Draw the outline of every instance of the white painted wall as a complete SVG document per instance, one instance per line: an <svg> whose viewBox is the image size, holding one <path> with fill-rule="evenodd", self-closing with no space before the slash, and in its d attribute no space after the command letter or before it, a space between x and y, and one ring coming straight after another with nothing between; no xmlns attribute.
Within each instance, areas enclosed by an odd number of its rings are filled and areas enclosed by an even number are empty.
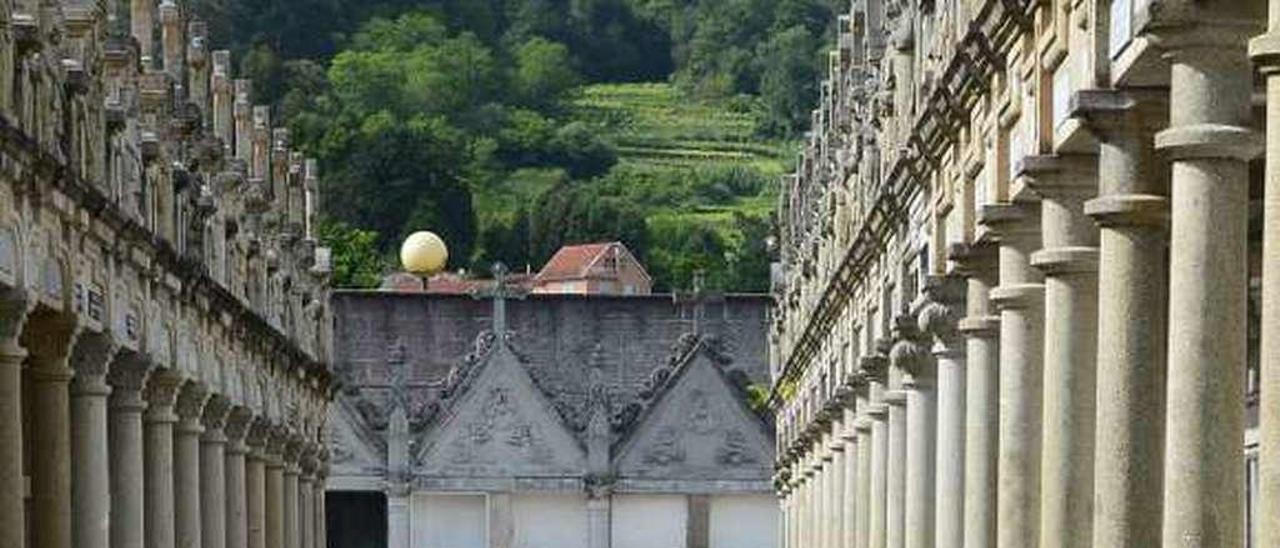
<svg viewBox="0 0 1280 548"><path fill-rule="evenodd" d="M414 494L412 498L411 517L412 548L487 548L487 503L484 495L476 494Z"/></svg>
<svg viewBox="0 0 1280 548"><path fill-rule="evenodd" d="M685 548L687 513L687 498L682 495L614 495L612 505L612 548Z"/></svg>
<svg viewBox="0 0 1280 548"><path fill-rule="evenodd" d="M512 508L514 527L514 548L588 548L588 539L586 497L582 495L529 494L512 496Z"/></svg>
<svg viewBox="0 0 1280 548"><path fill-rule="evenodd" d="M710 548L776 548L778 539L777 532L779 508L777 499L770 495L727 495L712 497L710 507Z"/></svg>

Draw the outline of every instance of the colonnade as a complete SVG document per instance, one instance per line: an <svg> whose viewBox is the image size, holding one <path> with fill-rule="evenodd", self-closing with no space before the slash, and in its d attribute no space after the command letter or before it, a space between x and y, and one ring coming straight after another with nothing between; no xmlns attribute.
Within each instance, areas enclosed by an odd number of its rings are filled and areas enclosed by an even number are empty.
<svg viewBox="0 0 1280 548"><path fill-rule="evenodd" d="M209 51L205 25L172 0L119 2L60 1L0 2L0 266L0 548L317 548L325 545L324 490L328 456L322 437L332 381L324 361L328 353L327 270L310 231L316 170L280 138L271 146L272 129L265 116L236 136L230 118L249 119L248 95L233 102L229 53Z"/></svg>
<svg viewBox="0 0 1280 548"><path fill-rule="evenodd" d="M784 519L782 545L805 548L909 548L1264 547L1280 545L1280 411L1272 396L1280 393L1280 156L1280 2L1249 1L1193 2L940 2L927 6L868 0L843 17L841 42L825 94L799 172L788 180L782 201L784 273L773 339L779 436L777 485ZM1259 474L1246 473L1246 440L1257 439ZM855 484L829 502L828 483L849 480ZM853 124L841 125L839 111L852 111ZM873 35L894 35L889 48Z"/></svg>
<svg viewBox="0 0 1280 548"><path fill-rule="evenodd" d="M236 548L261 547L316 548L324 546L324 489L326 450L287 428L208 389L206 385L168 368L154 368L143 354L118 348L106 334L85 330L47 331L49 319L33 313L19 334L8 333L0 342L12 355L27 354L26 363L7 362L3 388L30 403L7 411L2 446L12 448L1 462L7 470L25 471L17 481L3 483L4 546L112 548L177 547ZM292 512L289 520L271 520L267 508L301 508L304 513ZM269 471L246 479L245 466ZM264 498L251 505L246 493L254 493ZM15 391L14 380L29 387Z"/></svg>

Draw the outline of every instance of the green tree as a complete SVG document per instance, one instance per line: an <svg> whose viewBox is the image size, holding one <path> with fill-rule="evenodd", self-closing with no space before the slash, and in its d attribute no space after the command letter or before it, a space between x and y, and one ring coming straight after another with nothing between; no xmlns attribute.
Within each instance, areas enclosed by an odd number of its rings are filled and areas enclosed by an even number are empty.
<svg viewBox="0 0 1280 548"><path fill-rule="evenodd" d="M759 128L765 135L790 136L798 134L808 123L810 111L816 103L819 93L817 81L819 71L814 59L819 58L817 41L803 26L794 26L774 36L761 47L760 58L764 68L761 79L761 98L765 108Z"/></svg>
<svg viewBox="0 0 1280 548"><path fill-rule="evenodd" d="M562 44L539 37L535 37L521 45L515 53L516 59L515 85L525 105L541 109L559 109L570 93L581 85L582 80L572 65L572 60L568 48Z"/></svg>
<svg viewBox="0 0 1280 548"><path fill-rule="evenodd" d="M592 178L605 174L617 161L617 154L612 145L603 141L583 122L572 122L559 129L552 141L551 148L555 163L565 168L571 177L582 179Z"/></svg>
<svg viewBox="0 0 1280 548"><path fill-rule="evenodd" d="M377 244L378 234L373 231L354 228L347 224L322 217L317 227L320 242L332 251L332 283L337 288L374 288L379 286L383 273L389 270L387 263L383 255L379 253Z"/></svg>

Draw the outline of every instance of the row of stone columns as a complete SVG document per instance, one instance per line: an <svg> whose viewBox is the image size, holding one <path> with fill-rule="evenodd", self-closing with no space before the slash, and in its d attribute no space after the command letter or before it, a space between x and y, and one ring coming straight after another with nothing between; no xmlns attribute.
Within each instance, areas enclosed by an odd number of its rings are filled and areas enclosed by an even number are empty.
<svg viewBox="0 0 1280 548"><path fill-rule="evenodd" d="M169 369L155 369L143 354L117 348L110 335L82 330L52 313L29 312L21 300L0 305L0 477L0 545L18 547L75 548L319 548L324 541L323 464L318 446L304 443L240 406ZM246 457L255 451L274 464L275 474L246 474ZM266 499L250 499L268 486ZM250 532L263 532L254 545ZM24 394L22 377L26 376L29 393Z"/></svg>
<svg viewBox="0 0 1280 548"><path fill-rule="evenodd" d="M1264 150L1262 137L1253 128L1253 58L1267 78L1268 128L1262 269L1263 278L1258 546L1280 546L1280 427L1280 364L1280 129L1280 1L1272 2L1270 32L1245 47L1258 25L1250 2L1221 1L1161 12L1144 37L1159 47L1170 68L1169 89L1089 89L1073 93L1070 115L1083 123L1099 145L1087 154L1033 155L1017 160L1013 194L1003 203L983 206L977 214L980 229L972 242L953 246L948 256L966 287L964 296L934 294L919 312L920 334L900 326L892 346L863 359L850 387L857 395L828 402L848 412L823 416L851 432L841 456L848 486L835 506L848 517L832 526L838 540L811 545L804 527L814 524L810 498L788 495L821 484L794 473L783 489L789 519L801 520L787 537L801 547L913 548L963 546L967 548L1238 547L1244 542L1244 443L1248 257L1249 163ZM826 448L829 444L805 433L800 442ZM921 345L931 348L931 360L917 356Z"/></svg>

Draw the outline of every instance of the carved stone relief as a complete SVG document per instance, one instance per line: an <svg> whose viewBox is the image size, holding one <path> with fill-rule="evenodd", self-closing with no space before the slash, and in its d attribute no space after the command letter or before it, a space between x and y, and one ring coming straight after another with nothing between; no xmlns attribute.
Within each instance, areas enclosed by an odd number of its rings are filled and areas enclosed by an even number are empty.
<svg viewBox="0 0 1280 548"><path fill-rule="evenodd" d="M563 425L547 399L534 385L518 359L503 346L497 351L491 353L485 361L475 365L474 380L461 392L453 395L449 405L442 413L444 419L428 432L420 460L423 473L433 476L474 477L495 477L541 475L576 475L584 472L585 453L570 431Z"/></svg>
<svg viewBox="0 0 1280 548"><path fill-rule="evenodd" d="M742 404L737 388L715 360L715 354L700 347L672 375L667 387L639 419L634 430L616 452L615 468L619 476L627 478L678 479L754 479L768 475L772 456L768 454L770 434L765 423Z"/></svg>

